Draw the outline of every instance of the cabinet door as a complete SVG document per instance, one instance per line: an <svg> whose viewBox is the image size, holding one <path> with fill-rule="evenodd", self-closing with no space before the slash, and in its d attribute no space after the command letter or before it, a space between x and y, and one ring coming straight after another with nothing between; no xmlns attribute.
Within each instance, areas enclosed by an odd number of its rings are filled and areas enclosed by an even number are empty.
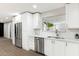
<svg viewBox="0 0 79 59"><path fill-rule="evenodd" d="M55 56L64 56L65 54L65 47L66 43L65 45L66 42L59 41L55 41L54 52L55 50Z"/></svg>
<svg viewBox="0 0 79 59"><path fill-rule="evenodd" d="M41 15L39 13L35 13L34 15L33 13L33 27L34 29L39 28L41 28L42 24L42 22Z"/></svg>
<svg viewBox="0 0 79 59"><path fill-rule="evenodd" d="M79 54L79 44L75 43L67 43L66 50L65 54L66 52L66 56L78 56Z"/></svg>
<svg viewBox="0 0 79 59"><path fill-rule="evenodd" d="M50 40L46 39L45 38L44 49L45 47L44 51L45 55L52 56L54 55L54 41L52 39L52 41L49 39Z"/></svg>
<svg viewBox="0 0 79 59"><path fill-rule="evenodd" d="M66 22L68 26L68 28L72 29L73 28L79 28L79 25L78 27L79 23L79 19L78 21L79 17L79 4L75 3L77 4L74 3L70 3L72 4L66 4Z"/></svg>

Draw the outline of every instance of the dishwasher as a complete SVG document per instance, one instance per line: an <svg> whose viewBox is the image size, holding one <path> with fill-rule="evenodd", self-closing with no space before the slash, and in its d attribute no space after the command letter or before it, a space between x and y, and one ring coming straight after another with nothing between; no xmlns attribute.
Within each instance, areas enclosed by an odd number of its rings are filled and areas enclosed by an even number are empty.
<svg viewBox="0 0 79 59"><path fill-rule="evenodd" d="M39 53L44 54L44 38L40 37L35 37L34 41L35 45L35 51Z"/></svg>

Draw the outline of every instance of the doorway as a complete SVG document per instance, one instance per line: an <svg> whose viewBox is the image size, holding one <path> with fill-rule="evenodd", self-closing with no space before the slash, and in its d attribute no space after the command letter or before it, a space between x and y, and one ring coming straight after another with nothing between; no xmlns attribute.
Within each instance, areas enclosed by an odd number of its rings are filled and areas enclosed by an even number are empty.
<svg viewBox="0 0 79 59"><path fill-rule="evenodd" d="M4 23L0 23L0 37L3 37L4 35Z"/></svg>

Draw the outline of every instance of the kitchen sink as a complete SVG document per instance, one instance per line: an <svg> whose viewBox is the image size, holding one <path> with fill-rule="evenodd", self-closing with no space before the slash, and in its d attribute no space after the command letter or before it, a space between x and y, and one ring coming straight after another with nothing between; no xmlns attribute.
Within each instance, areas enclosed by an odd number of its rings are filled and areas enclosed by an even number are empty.
<svg viewBox="0 0 79 59"><path fill-rule="evenodd" d="M48 36L48 38L52 38L59 39L65 39L62 37L60 37Z"/></svg>

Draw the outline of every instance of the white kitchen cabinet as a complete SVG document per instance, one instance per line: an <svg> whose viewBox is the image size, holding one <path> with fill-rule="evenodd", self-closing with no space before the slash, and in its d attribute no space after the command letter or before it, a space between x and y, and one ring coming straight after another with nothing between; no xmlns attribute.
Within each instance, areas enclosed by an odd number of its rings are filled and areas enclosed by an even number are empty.
<svg viewBox="0 0 79 59"><path fill-rule="evenodd" d="M75 43L67 42L66 46L65 55L68 56L79 56L79 44L77 43Z"/></svg>
<svg viewBox="0 0 79 59"><path fill-rule="evenodd" d="M55 41L54 52L55 52L55 56L79 56L79 44L77 43L70 42L66 41Z"/></svg>
<svg viewBox="0 0 79 59"><path fill-rule="evenodd" d="M44 49L44 54L48 56L54 56L54 40L46 39L45 38Z"/></svg>
<svg viewBox="0 0 79 59"><path fill-rule="evenodd" d="M33 28L36 29L40 29L42 25L42 23L41 14L39 13L34 13L33 16Z"/></svg>
<svg viewBox="0 0 79 59"><path fill-rule="evenodd" d="M77 3L73 3L69 4L66 4L65 8L66 6L66 23L69 29L78 29L79 27L79 4Z"/></svg>
<svg viewBox="0 0 79 59"><path fill-rule="evenodd" d="M66 42L59 41L51 39L52 40L48 39L46 40L45 41L45 45L44 43L45 47L45 50L44 48L45 55L52 56L64 56L65 54L65 49L66 45L65 47L66 43Z"/></svg>
<svg viewBox="0 0 79 59"><path fill-rule="evenodd" d="M55 41L54 52L56 53L53 55L58 56L64 56L65 54L65 47L66 43L65 45L66 42L60 41Z"/></svg>
<svg viewBox="0 0 79 59"><path fill-rule="evenodd" d="M44 54L48 56L79 56L79 43L73 42L71 40L71 42L58 39L59 40L51 39L45 39L44 43L45 41L44 46Z"/></svg>
<svg viewBox="0 0 79 59"><path fill-rule="evenodd" d="M22 21L22 45L23 49L28 50L30 50L32 46L32 45L31 41L32 42L31 40L34 39L30 36L33 36L33 23L32 14L28 12L25 13L21 15L22 19L21 17ZM30 44L30 43L31 43L31 44Z"/></svg>

